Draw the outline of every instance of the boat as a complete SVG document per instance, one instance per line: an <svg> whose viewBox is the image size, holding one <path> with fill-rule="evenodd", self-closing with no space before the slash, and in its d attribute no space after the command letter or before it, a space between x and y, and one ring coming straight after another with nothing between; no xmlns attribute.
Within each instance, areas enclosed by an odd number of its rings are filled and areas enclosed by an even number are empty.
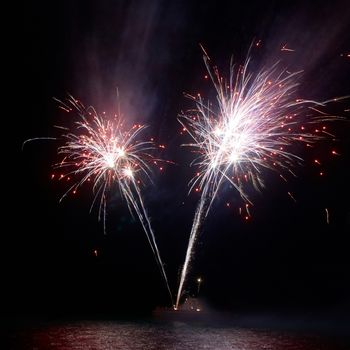
<svg viewBox="0 0 350 350"><path fill-rule="evenodd" d="M157 307L153 312L153 318L170 321L184 321L182 322L191 321L201 321L206 318L208 313L204 305L203 301L198 298L193 297L189 297L185 299L184 303L180 305L178 309L174 307L170 308L162 307Z"/></svg>

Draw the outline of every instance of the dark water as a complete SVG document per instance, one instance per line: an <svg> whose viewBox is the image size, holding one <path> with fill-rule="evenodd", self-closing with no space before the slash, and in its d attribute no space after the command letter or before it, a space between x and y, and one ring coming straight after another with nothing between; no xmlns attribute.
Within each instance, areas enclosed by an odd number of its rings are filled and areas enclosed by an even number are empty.
<svg viewBox="0 0 350 350"><path fill-rule="evenodd" d="M93 350L126 349L185 349L213 349L224 350L229 349L240 350L350 350L350 344L343 337L327 335L297 332L242 328L230 326L208 326L175 321L168 321L164 322L158 321L141 322L121 321L72 321L70 322L61 322L49 323L33 326L18 326L7 331L6 346L0 348L17 350L21 349L40 350L52 349L73 350L89 349Z"/></svg>

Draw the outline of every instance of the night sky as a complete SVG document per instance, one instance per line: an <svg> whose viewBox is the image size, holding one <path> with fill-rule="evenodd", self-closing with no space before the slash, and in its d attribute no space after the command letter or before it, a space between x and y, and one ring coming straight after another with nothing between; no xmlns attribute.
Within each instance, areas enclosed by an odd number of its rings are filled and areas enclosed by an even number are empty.
<svg viewBox="0 0 350 350"><path fill-rule="evenodd" d="M127 120L149 124L147 133L167 148L158 155L175 163L164 166L164 171L153 170L153 183L142 189L172 290L176 292L198 194L187 195L189 181L197 169L188 166L195 155L180 145L189 141L188 135L180 135L181 127L177 120L178 113L194 106L183 94L201 92L204 96L214 100L212 85L204 79L205 69L199 42L204 46L221 71L227 72L231 54L239 62L243 61L252 42L261 41L261 45L252 49L252 69L280 61L288 70L305 70L299 92L305 98L321 100L350 94L350 9L348 1L160 1L60 1L21 4L16 10L12 20L16 30L10 28L12 47L10 109L6 117L9 127L2 131L5 139L9 138L11 161L3 168L5 197L1 247L3 262L1 267L2 309L8 313L69 314L120 313L139 310L148 311L158 305L169 306L168 295L140 224L131 218L126 205L117 193L111 197L107 214L107 235L98 219L96 209L89 213L93 193L86 187L75 196L70 195L60 204L59 199L67 188L67 184L51 180L52 166L57 160L56 150L59 142L45 140L27 144L22 151L22 142L29 138L60 135L53 125L71 125L73 119L58 109L53 97L63 99L70 93L87 105L91 104L99 111L116 112L116 89L119 88L121 109ZM186 286L189 295L197 291L196 277L202 276L201 295L211 307L224 310L324 311L333 314L350 309L350 189L350 128L348 122L337 123L331 126L339 139L335 142L321 142L313 151L294 150L305 159L304 166L295 169L297 176L286 183L275 173L265 172L266 188L262 193L252 192L252 217L247 221L237 213L242 201L233 189L223 186L204 225L195 249L195 256ZM327 110L349 118L350 100L330 105ZM324 176L319 176L320 168L312 162L316 155L321 159ZM288 52L280 50L285 44L296 51ZM330 211L330 224L326 222L325 207ZM296 203L287 195L288 190L294 194ZM330 155L334 147L341 156Z"/></svg>

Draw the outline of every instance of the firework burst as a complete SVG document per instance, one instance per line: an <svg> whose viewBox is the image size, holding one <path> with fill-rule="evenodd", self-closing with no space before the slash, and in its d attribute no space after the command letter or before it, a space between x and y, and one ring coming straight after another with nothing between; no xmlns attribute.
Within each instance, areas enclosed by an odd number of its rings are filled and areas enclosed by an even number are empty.
<svg viewBox="0 0 350 350"><path fill-rule="evenodd" d="M80 179L73 184L61 198L61 200L70 192L76 192L85 182L93 182L94 199L91 208L99 200L99 218L105 217L106 199L108 191L116 182L123 197L130 207L130 195L129 191L131 187L139 190L139 185L145 176L149 178L150 169L149 164L152 157L148 152L154 148L152 141L139 141L138 136L146 127L139 124L133 125L131 129L124 128L123 121L117 116L112 120L100 116L93 107L85 108L81 102L71 97L66 102L58 101L61 108L68 112L76 111L80 119L75 122L72 130L63 128L68 131L61 136L66 142L58 148L58 154L63 157L60 162L54 165L55 168L63 170L64 174L60 175L61 179L73 176Z"/></svg>
<svg viewBox="0 0 350 350"><path fill-rule="evenodd" d="M70 96L65 102L57 100L60 104L60 108L68 112L76 112L79 117L71 129L59 127L65 131L61 138L65 140L64 144L58 148L58 153L63 159L53 167L63 172L58 179L76 179L74 183L61 198L60 201L70 193L76 193L81 186L87 183L91 183L94 196L91 206L98 205L98 218L103 220L105 230L107 196L117 184L122 197L126 202L132 215L136 215L142 226L161 272L172 301L172 296L163 264L156 242L154 233L144 203L140 188L145 180L150 180L150 164L156 162L150 153L154 146L152 141L140 141L139 138L146 127L140 124L134 125L129 129L125 128L120 116L116 116L111 120L104 115L99 115L93 107L86 108L81 102Z"/></svg>
<svg viewBox="0 0 350 350"><path fill-rule="evenodd" d="M217 104L205 103L200 96L187 96L195 102L196 108L180 116L179 121L192 138L193 143L189 144L199 156L192 163L198 167L197 175L190 181L190 191L194 188L201 194L194 218L185 259L180 280L175 308L178 308L195 243L201 224L207 215L218 192L223 183L228 183L234 187L246 203L251 203L245 190L246 183L250 183L257 190L264 188L263 169L269 169L280 173L287 172L293 173L292 167L302 162L302 158L292 152L292 147L296 142L309 146L326 136L331 136L320 123L338 118L320 112L320 107L333 100L322 102L298 99L296 94L301 72L292 73L281 69L278 63L255 74L249 71L249 56L243 66L235 67L231 60L229 80L225 80L220 74L217 68L211 68L209 58L204 51L204 60L208 73L215 88L217 97Z"/></svg>

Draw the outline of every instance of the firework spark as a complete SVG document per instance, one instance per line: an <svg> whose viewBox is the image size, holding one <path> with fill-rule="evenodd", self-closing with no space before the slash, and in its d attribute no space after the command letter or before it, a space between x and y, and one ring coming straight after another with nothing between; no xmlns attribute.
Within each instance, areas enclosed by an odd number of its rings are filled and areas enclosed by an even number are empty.
<svg viewBox="0 0 350 350"><path fill-rule="evenodd" d="M235 68L231 60L229 79L226 81L219 73L218 68L211 68L208 57L204 51L204 61L217 95L217 106L204 102L200 95L196 97L186 95L195 102L196 108L180 116L179 121L192 138L194 143L189 144L199 156L191 163L199 167L195 176L190 183L190 191L194 189L201 194L194 217L184 264L182 270L175 307L178 308L184 284L193 252L193 248L202 222L207 215L218 192L223 183L228 183L235 188L246 203L251 203L244 188L247 182L252 184L253 188L260 190L264 188L263 169L269 169L279 172L292 172L291 167L302 162L302 158L293 153L290 146L298 142L309 146L327 135L326 128L315 128L319 123L336 119L336 117L324 114L319 109L330 101L320 102L298 99L295 96L301 72L291 73L281 69L278 63L255 74L249 71L249 56L242 67ZM306 110L314 115L306 119Z"/></svg>
<svg viewBox="0 0 350 350"><path fill-rule="evenodd" d="M79 188L87 182L92 183L92 189L94 196L91 207L98 203L98 217L103 219L105 229L107 196L115 184L118 186L122 197L126 202L132 215L136 214L142 226L161 272L172 301L172 296L163 264L156 242L154 233L144 203L141 193L140 186L145 178L150 179L150 163L156 161L149 152L154 148L152 141L138 141L139 137L146 127L139 124L133 126L129 129L124 128L123 122L118 115L112 120L98 114L92 106L87 108L79 101L71 97L65 102L59 101L61 108L67 112L76 112L79 118L74 124L73 129L63 128L66 132L61 136L66 142L58 148L58 154L63 158L55 167L65 173L60 175L59 179L77 178L78 179L61 198L60 201L71 192L76 193Z"/></svg>
<svg viewBox="0 0 350 350"><path fill-rule="evenodd" d="M329 223L329 212L328 208L325 208L326 216L326 221L328 225Z"/></svg>

